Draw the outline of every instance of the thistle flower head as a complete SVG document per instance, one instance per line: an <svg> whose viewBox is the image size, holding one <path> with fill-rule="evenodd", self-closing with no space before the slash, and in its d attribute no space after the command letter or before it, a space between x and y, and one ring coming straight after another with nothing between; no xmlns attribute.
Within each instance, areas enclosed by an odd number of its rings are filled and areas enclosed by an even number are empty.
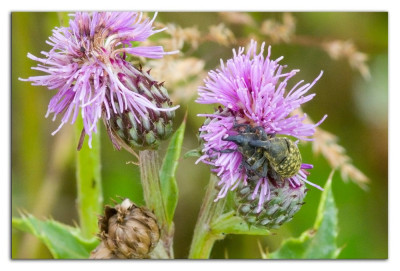
<svg viewBox="0 0 400 271"><path fill-rule="evenodd" d="M199 94L198 103L207 104L220 104L213 114L202 114L198 115L208 118L200 129L200 137L203 143L202 155L197 162L201 161L211 165L213 170L219 177L220 192L216 200L225 197L227 191L236 189L240 183L246 184L250 181L257 182L254 188L253 199L259 194L258 211L261 211L264 202L270 199L270 185L275 182L268 177L263 177L256 180L250 179L254 177L246 174L246 170L243 166L243 155L239 151L229 152L223 152L228 149L237 149L236 144L231 141L224 140L227 136L237 134L237 130L233 127L238 124L247 124L253 127L261 127L267 135L282 135L291 136L301 140L311 140L317 126L324 120L325 116L316 124L308 124L303 122L307 116L291 115L292 111L312 99L316 94L306 94L322 75L322 71L312 83L303 84L303 80L294 85L290 90L286 89L288 82L299 70L294 70L287 72L282 71L287 67L279 64L283 57L274 60L270 59L271 47L268 48L268 55L264 57L264 42L261 46L261 50L258 54L256 41L252 41L246 53L242 46L238 51L233 50L233 58L224 63L221 59L221 67L214 71L210 71L203 87L199 87ZM307 179L308 171L313 166L308 164L302 164L298 173L293 176L284 178L293 188L301 186L303 182L309 183Z"/></svg>
<svg viewBox="0 0 400 271"><path fill-rule="evenodd" d="M145 90L138 90L136 84L144 75L125 59L128 54L150 58L160 58L167 54L175 53L177 52L164 52L162 46L151 46L147 47L133 46L145 40L150 36L165 29L155 30L152 26L154 19L144 18L142 13L132 12L76 12L70 21L68 27L55 28L47 43L53 48L47 52L41 52L45 57L40 58L28 53L29 58L38 62L38 66L32 68L47 74L19 80L30 81L34 85L46 86L50 89L58 89L58 93L51 99L46 116L54 113L54 121L59 113L62 117L60 125L53 135L67 122L74 123L80 112L84 125L84 133L89 136L89 146L91 146L91 137L96 128L97 121L103 116L108 120L111 114L117 114L126 111L133 112L133 117L136 121L149 120L150 111L170 111L176 109L160 104L157 100L149 98L142 94Z"/></svg>

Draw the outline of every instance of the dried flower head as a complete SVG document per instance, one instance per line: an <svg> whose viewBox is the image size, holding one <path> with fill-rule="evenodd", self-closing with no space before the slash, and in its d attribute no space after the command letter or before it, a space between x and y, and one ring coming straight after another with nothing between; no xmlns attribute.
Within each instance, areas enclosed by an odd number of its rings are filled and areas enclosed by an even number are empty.
<svg viewBox="0 0 400 271"><path fill-rule="evenodd" d="M371 76L368 65L366 64L368 57L365 53L359 52L355 45L352 41L332 40L334 41L324 42L321 47L328 53L331 58L335 60L340 59L347 59L349 63L352 68L359 71L362 76L366 79L370 79Z"/></svg>
<svg viewBox="0 0 400 271"><path fill-rule="evenodd" d="M276 180L270 180L269 176L255 179L247 174L247 170L243 166L243 155L240 151L228 152L223 151L238 148L234 142L225 140L228 136L238 134L234 126L238 124L244 124L253 127L261 127L268 136L282 135L291 136L303 140L311 140L317 126L324 120L326 115L316 124L302 123L306 116L290 115L292 111L313 98L315 94L306 94L322 75L322 72L313 82L302 85L303 79L287 92L286 87L289 79L293 77L299 70L295 70L285 73L283 71L284 66L277 64L283 57L274 60L270 60L271 51L269 46L267 58L263 56L264 42L261 47L261 51L257 54L257 44L252 40L248 52L244 53L245 49L240 47L237 52L233 49L233 58L228 60L225 64L221 59L221 67L215 71L210 71L204 87L200 87L197 102L205 104L221 104L213 114L202 114L198 115L208 118L200 129L200 137L203 143L202 155L197 162L201 161L212 166L212 170L220 179L219 183L220 191L216 200L225 197L228 190L234 190L242 183L246 184L250 181L255 182L253 195L254 199L259 193L258 212L262 209L263 203L270 198L270 185ZM300 187L304 182L319 187L307 181L308 169L312 168L312 165L302 163L298 172L294 176L282 178L293 188Z"/></svg>
<svg viewBox="0 0 400 271"><path fill-rule="evenodd" d="M294 17L289 13L284 13L282 23L275 21L277 20L269 19L265 20L262 24L260 30L261 33L271 38L272 42L276 43L279 42L289 42L294 35L295 34L296 22Z"/></svg>
<svg viewBox="0 0 400 271"><path fill-rule="evenodd" d="M173 23L169 23L165 25L160 23L156 24L164 27L168 27L165 33L169 34L169 37L163 38L157 41L161 44L166 48L172 50L182 50L185 44L189 46L193 49L197 49L201 40L201 33L197 27L187 27L183 28L180 26Z"/></svg>
<svg viewBox="0 0 400 271"><path fill-rule="evenodd" d="M209 28L209 36L210 40L214 41L224 46L229 46L229 45L234 43L235 41L235 37L232 31L228 28L222 23L221 23L217 25L211 25Z"/></svg>
<svg viewBox="0 0 400 271"><path fill-rule="evenodd" d="M145 258L155 247L159 240L160 232L155 215L145 207L139 207L126 198L121 204L117 204L115 207L105 206L105 215L100 217L99 222L100 233L99 236L102 242L91 254L92 259L118 258L122 259L141 258Z"/></svg>
<svg viewBox="0 0 400 271"><path fill-rule="evenodd" d="M97 121L104 116L108 121L112 113L117 114L127 110L133 113L133 117L137 122L141 118L147 120L153 112L168 111L176 109L158 103L143 95L144 90L138 90L135 83L144 76L130 63L126 59L127 54L151 58L161 58L165 55L177 52L164 52L163 46L150 46L146 47L135 46L144 41L150 36L165 29L154 30L152 25L155 18L151 19L147 18L143 19L142 13L132 12L76 12L70 21L68 27L55 28L52 35L47 42L53 48L48 52L40 52L46 57L40 58L28 53L29 58L40 63L34 69L47 73L47 75L35 76L19 80L30 81L34 85L46 86L50 89L58 89L58 93L50 100L46 117L53 112L55 121L58 114L62 114L61 124L53 135L67 122L75 123L80 110L85 130L81 133L89 135L89 146L91 146L91 137L96 128Z"/></svg>
<svg viewBox="0 0 400 271"><path fill-rule="evenodd" d="M245 25L255 26L257 24L256 23L250 14L243 12L235 12L229 11L231 12L219 12L220 17L225 21L232 24Z"/></svg>

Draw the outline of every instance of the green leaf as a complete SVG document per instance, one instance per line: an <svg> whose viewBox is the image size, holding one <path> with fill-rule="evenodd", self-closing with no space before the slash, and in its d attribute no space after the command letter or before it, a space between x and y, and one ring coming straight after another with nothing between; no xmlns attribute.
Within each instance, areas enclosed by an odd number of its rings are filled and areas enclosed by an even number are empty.
<svg viewBox="0 0 400 271"><path fill-rule="evenodd" d="M235 211L231 211L220 216L211 224L211 229L214 234L235 234L258 235L269 235L271 231L269 231L264 228L254 226L250 226L245 220L240 217L235 215Z"/></svg>
<svg viewBox="0 0 400 271"><path fill-rule="evenodd" d="M32 214L22 215L22 218L12 218L12 227L32 234L41 240L47 247L55 259L88 259L92 250L99 244L99 240L95 237L90 240L83 238L79 228L68 226L53 220L40 220L31 215Z"/></svg>
<svg viewBox="0 0 400 271"><path fill-rule="evenodd" d="M322 193L317 215L313 228L302 233L299 238L290 238L284 241L279 249L273 253L269 254L269 258L274 259L336 259L342 249L337 247L336 241L338 233L338 225L337 208L336 208L331 186L333 171L330 175Z"/></svg>
<svg viewBox="0 0 400 271"><path fill-rule="evenodd" d="M184 135L186 123L186 115L179 129L173 134L170 142L160 170L160 175L161 191L165 208L166 215L168 224L171 224L172 222L178 199L178 188L175 176L175 174L180 156Z"/></svg>

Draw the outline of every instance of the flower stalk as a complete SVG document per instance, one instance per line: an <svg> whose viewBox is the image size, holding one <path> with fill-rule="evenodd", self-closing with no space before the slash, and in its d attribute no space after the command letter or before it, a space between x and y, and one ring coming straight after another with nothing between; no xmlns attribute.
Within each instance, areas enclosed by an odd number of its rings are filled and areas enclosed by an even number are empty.
<svg viewBox="0 0 400 271"><path fill-rule="evenodd" d="M169 225L167 219L165 208L163 201L159 173L160 167L158 151L152 150L144 150L139 152L139 159L141 179L146 206L153 211L156 216L159 223L161 233L160 242L163 246L157 246L155 250L157 254L170 259L174 259L173 246L173 239L174 229L173 224Z"/></svg>
<svg viewBox="0 0 400 271"><path fill-rule="evenodd" d="M101 172L100 145L100 133L94 133L92 139L92 148L90 149L88 145L83 144L81 150L76 152L77 154L76 158L77 194L77 205L81 230L84 237L91 238L95 235L98 229L98 220L97 215L102 212L103 197L102 193ZM78 118L78 122L75 128L75 134L78 141L82 139L81 135L83 127L83 123L81 118Z"/></svg>
<svg viewBox="0 0 400 271"><path fill-rule="evenodd" d="M219 192L216 188L217 182L217 177L212 173L210 179L207 189L199 214L195 228L190 250L189 255L189 259L208 259L212 249L215 242L216 241L224 238L225 234L221 232L215 232L211 226L215 220L219 218L223 211L225 206L226 198L221 199L216 202L214 201Z"/></svg>

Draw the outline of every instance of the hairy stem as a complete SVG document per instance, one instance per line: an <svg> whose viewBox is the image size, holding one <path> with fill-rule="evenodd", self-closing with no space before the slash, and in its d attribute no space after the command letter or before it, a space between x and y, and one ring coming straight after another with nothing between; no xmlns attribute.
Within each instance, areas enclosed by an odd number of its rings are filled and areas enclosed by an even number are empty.
<svg viewBox="0 0 400 271"><path fill-rule="evenodd" d="M87 238L91 238L98 232L98 220L97 216L102 213L102 208L103 200L101 178L100 140L99 132L92 135L92 148L89 148L88 144L84 142L81 149L77 153L76 161L77 163L77 203L80 225L83 236ZM76 139L77 145L81 138L83 124L82 119L78 118L76 125L75 132L77 140Z"/></svg>
<svg viewBox="0 0 400 271"><path fill-rule="evenodd" d="M215 188L217 181L217 177L212 174L210 178L209 184L200 210L197 222L195 228L190 250L189 254L189 258L194 259L208 259L212 249L215 242L220 239L223 239L225 235L221 233L215 233L212 229L211 225L215 219L219 217L222 214L226 200L226 197L215 202L214 201L219 191Z"/></svg>
<svg viewBox="0 0 400 271"><path fill-rule="evenodd" d="M158 151L152 150L145 150L139 152L139 159L141 179L144 195L144 197L147 207L154 212L156 216L161 229L161 238L162 246L157 246L158 255L167 255L171 260L174 256L173 249L173 241L174 227L168 225L166 213L161 191L161 187L159 173L160 167Z"/></svg>

